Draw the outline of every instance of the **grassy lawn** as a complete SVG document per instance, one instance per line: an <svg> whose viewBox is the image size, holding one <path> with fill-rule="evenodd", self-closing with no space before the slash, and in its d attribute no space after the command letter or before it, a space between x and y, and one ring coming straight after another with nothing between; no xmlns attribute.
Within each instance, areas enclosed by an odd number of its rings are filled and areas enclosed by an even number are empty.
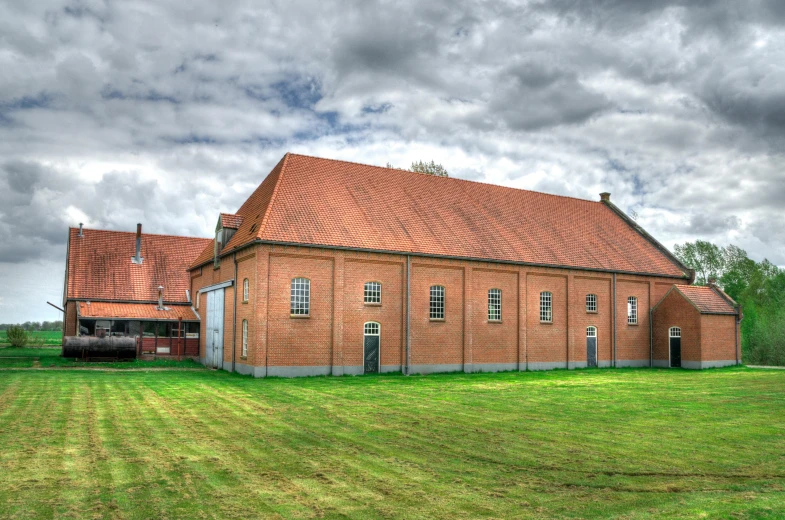
<svg viewBox="0 0 785 520"><path fill-rule="evenodd" d="M785 372L734 368L704 371L632 369L412 377L395 376L257 380L223 372L107 372L60 370L0 372L0 517L27 518L393 518L783 518L785 514Z"/></svg>
<svg viewBox="0 0 785 520"><path fill-rule="evenodd" d="M33 331L28 333L30 345L41 346L45 346L62 345L62 331ZM0 330L0 347L8 346L7 334L5 330Z"/></svg>
<svg viewBox="0 0 785 520"><path fill-rule="evenodd" d="M101 368L122 369L155 368L203 368L201 365L189 359L179 361L177 360L161 359L146 361L135 360L112 362L87 362L70 359L65 359L60 356L62 348L37 347L9 348L0 348L0 369L7 368L53 368L57 367L64 368Z"/></svg>

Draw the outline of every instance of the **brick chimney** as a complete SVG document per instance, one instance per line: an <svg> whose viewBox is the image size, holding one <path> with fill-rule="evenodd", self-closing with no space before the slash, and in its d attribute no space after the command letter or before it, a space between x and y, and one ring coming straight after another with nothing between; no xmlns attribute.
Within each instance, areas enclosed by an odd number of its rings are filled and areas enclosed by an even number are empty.
<svg viewBox="0 0 785 520"><path fill-rule="evenodd" d="M608 192L602 192L604 193L600 193L600 201L603 202L610 202L610 198L611 194Z"/></svg>
<svg viewBox="0 0 785 520"><path fill-rule="evenodd" d="M708 280L708 286L713 288L716 287L716 278L714 277L709 277Z"/></svg>

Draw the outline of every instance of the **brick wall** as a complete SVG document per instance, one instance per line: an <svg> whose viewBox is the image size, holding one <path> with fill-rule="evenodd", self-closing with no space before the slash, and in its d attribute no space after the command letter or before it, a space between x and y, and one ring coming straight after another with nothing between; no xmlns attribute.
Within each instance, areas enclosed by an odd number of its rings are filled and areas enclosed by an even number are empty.
<svg viewBox="0 0 785 520"><path fill-rule="evenodd" d="M598 328L598 361L609 363L613 356L612 275L603 273L412 257L411 304L411 365L459 365L479 369L482 365L541 364L553 367L567 366L568 348L573 366L586 362L586 326ZM256 366L361 366L363 357L363 323L373 320L381 324L381 364L389 369L405 365L406 263L405 256L341 251L315 248L257 245L238 253L238 297L236 359L241 363ZM649 308L653 297L672 285L674 280L646 276L617 276L617 359L649 362ZM297 276L311 279L311 314L309 318L290 318L290 283ZM192 291L235 277L232 258L225 259L217 271L210 264L192 275ZM446 288L445 321L431 321L429 317L430 285L442 285ZM502 323L488 323L488 289L502 290ZM362 288L368 280L382 283L382 306L364 305ZM231 288L226 293L226 361L231 359L233 293ZM540 323L540 291L553 293L553 323ZM627 325L627 296L638 297L638 326ZM249 321L248 359L241 360L242 319ZM598 313L586 313L586 294L597 294ZM242 280L249 278L250 290L248 303L241 302ZM204 318L202 322L201 356L204 356ZM204 301L198 311L205 318Z"/></svg>
<svg viewBox="0 0 785 520"><path fill-rule="evenodd" d="M701 357L700 347L701 343L701 316L696 308L685 298L678 291L674 290L660 303L654 313L653 320L653 359L663 362L669 362L669 328L678 326L681 330L681 349L682 361L700 361ZM712 330L706 333L713 334Z"/></svg>
<svg viewBox="0 0 785 520"><path fill-rule="evenodd" d="M68 301L65 305L64 335L65 336L77 336L77 326L78 322L77 315L77 309L78 303L73 301Z"/></svg>
<svg viewBox="0 0 785 520"><path fill-rule="evenodd" d="M708 332L701 334L701 361L721 361L736 360L736 316L728 315L701 315L701 322L702 330Z"/></svg>
<svg viewBox="0 0 785 520"><path fill-rule="evenodd" d="M269 256L268 333L268 366L330 366L332 359L333 277L334 255L326 256L307 255L275 250ZM290 314L290 300L291 280L298 277L308 278L310 282L310 316L306 318L292 318Z"/></svg>

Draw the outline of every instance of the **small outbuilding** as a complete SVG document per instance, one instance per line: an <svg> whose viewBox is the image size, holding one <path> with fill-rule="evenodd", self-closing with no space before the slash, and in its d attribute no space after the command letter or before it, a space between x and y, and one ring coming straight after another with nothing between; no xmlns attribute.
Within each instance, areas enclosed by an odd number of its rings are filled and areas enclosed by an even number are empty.
<svg viewBox="0 0 785 520"><path fill-rule="evenodd" d="M742 315L740 306L711 281L709 286L674 285L652 310L652 345L653 367L678 367L697 369L735 365L740 364L740 323Z"/></svg>

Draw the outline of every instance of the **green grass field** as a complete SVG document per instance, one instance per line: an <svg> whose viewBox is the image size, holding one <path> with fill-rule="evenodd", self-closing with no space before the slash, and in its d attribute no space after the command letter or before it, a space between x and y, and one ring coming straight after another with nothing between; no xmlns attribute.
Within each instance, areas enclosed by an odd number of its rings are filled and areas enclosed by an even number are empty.
<svg viewBox="0 0 785 520"><path fill-rule="evenodd" d="M60 331L34 331L32 332L28 332L29 336L29 344L36 346L43 346L62 345L62 337L63 333ZM0 347L9 345L5 329L0 332Z"/></svg>
<svg viewBox="0 0 785 520"><path fill-rule="evenodd" d="M258 380L218 371L166 371L2 370L0 376L0 517L5 518L734 518L785 518L785 372L733 368L704 371L629 369L411 377L395 376Z"/></svg>
<svg viewBox="0 0 785 520"><path fill-rule="evenodd" d="M148 361L137 360L95 363L71 359L65 359L61 357L61 348L43 347L36 347L14 348L0 348L0 368L87 368L131 369L148 368L202 368L201 365L189 359L179 360L160 359Z"/></svg>

